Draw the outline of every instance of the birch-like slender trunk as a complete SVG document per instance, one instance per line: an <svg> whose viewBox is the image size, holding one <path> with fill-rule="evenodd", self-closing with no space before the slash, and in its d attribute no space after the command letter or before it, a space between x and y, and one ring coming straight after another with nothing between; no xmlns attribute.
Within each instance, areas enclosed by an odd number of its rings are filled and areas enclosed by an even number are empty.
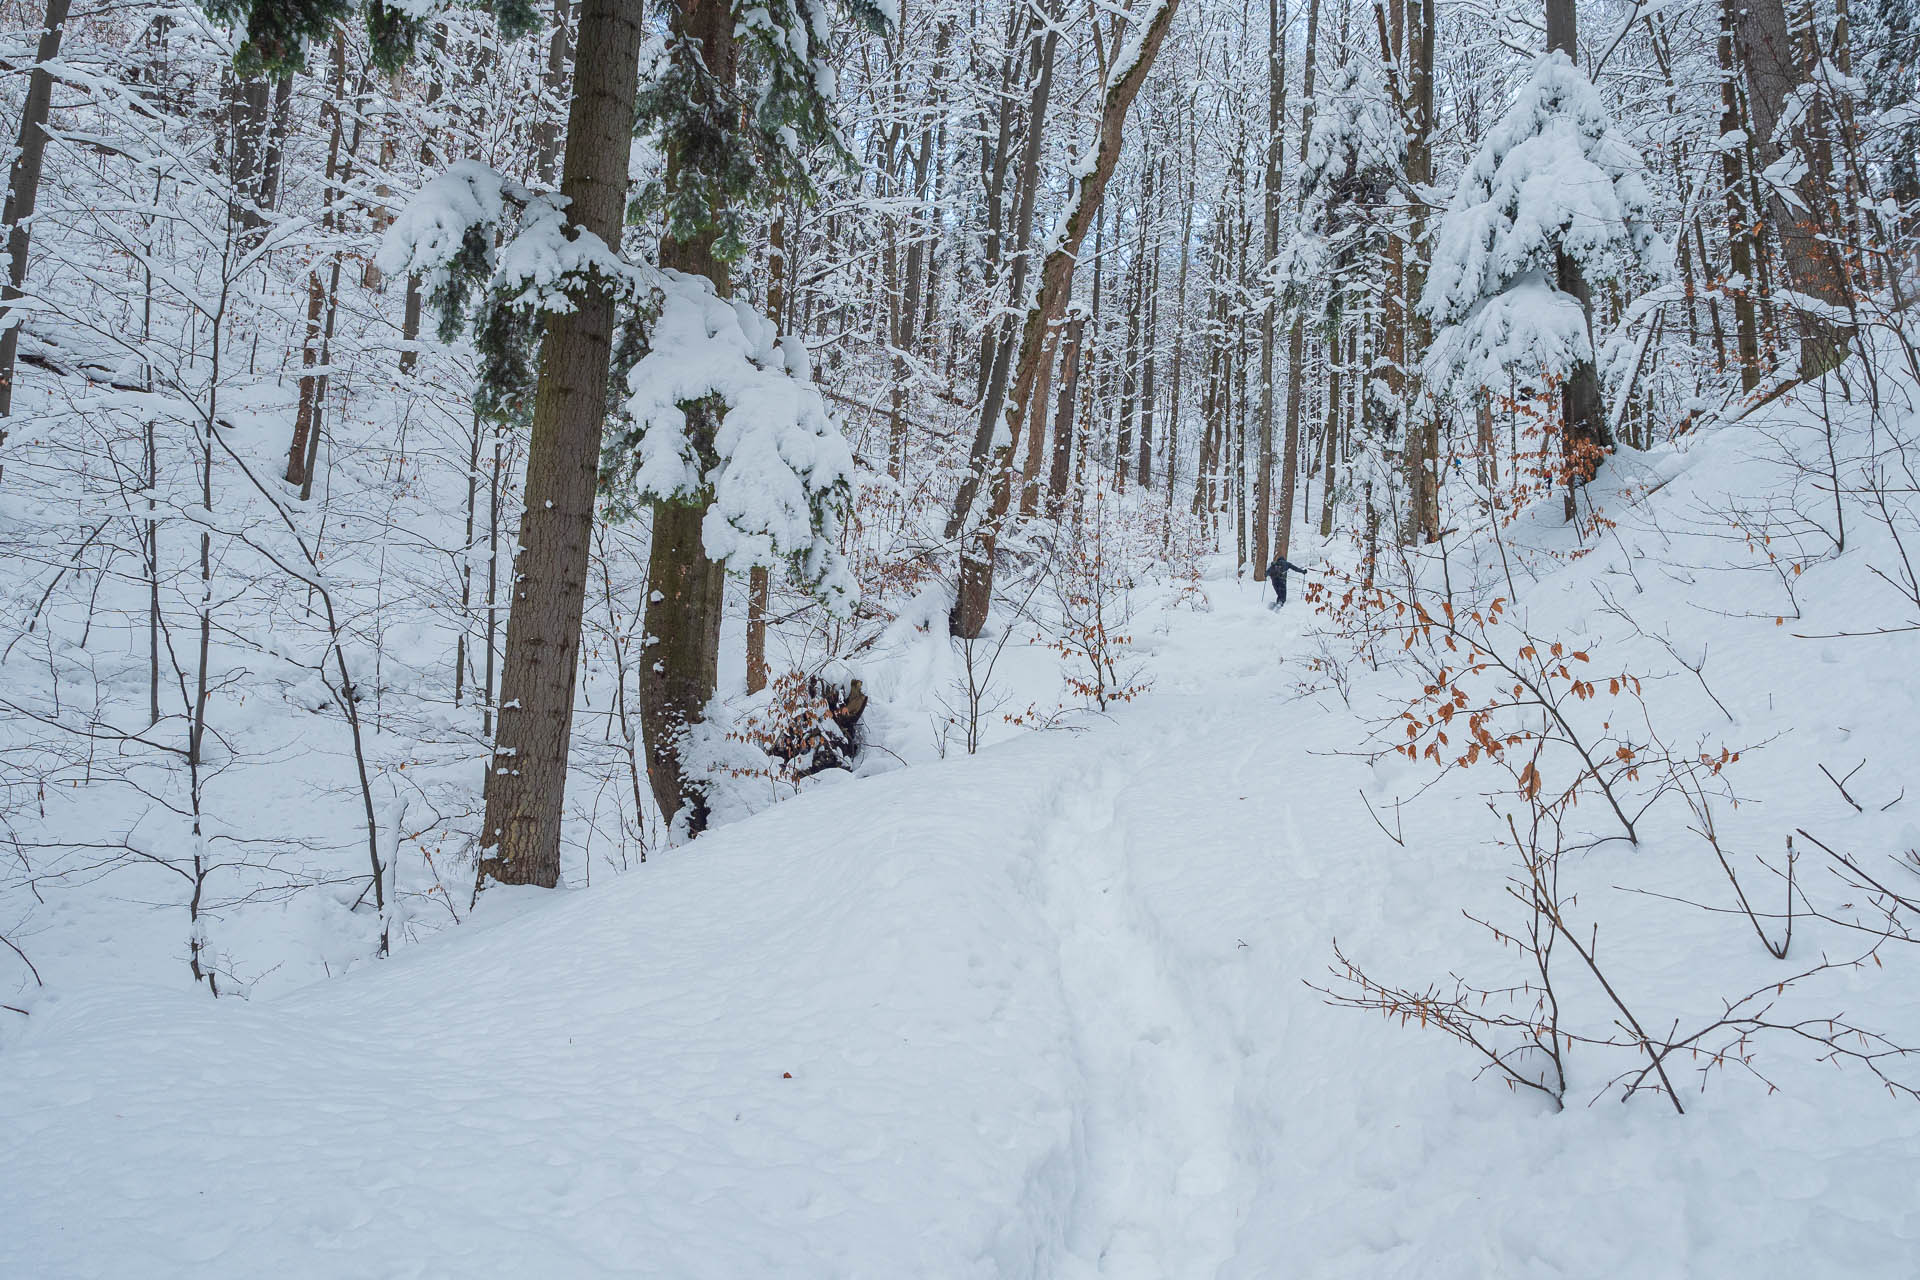
<svg viewBox="0 0 1920 1280"><path fill-rule="evenodd" d="M8 229L9 269L4 291L0 291L0 307L22 298L31 244L31 221L36 207L47 137L45 128L51 104L52 76L47 66L58 56L70 7L69 0L48 0L36 54L36 63L30 75L2 218ZM20 326L17 322L0 334L0 418L10 417ZM0 428L0 443L5 443L7 432Z"/></svg>

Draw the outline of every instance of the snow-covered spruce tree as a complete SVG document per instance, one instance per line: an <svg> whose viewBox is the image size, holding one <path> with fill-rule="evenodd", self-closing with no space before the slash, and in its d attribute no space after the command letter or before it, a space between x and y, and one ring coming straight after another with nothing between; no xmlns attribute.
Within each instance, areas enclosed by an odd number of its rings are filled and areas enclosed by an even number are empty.
<svg viewBox="0 0 1920 1280"><path fill-rule="evenodd" d="M1381 232L1378 210L1401 179L1406 142L1401 122L1387 96L1378 69L1358 57L1333 69L1311 103L1313 124L1299 176L1301 195L1301 232L1285 265L1284 296L1290 305L1305 308L1318 296L1325 317L1334 319L1345 302L1341 286L1356 268L1367 241Z"/></svg>
<svg viewBox="0 0 1920 1280"><path fill-rule="evenodd" d="M419 33L436 11L450 7L446 0L274 0L205 0L203 6L213 19L238 25L245 31L235 59L236 70L247 77L267 73L282 77L304 67L309 47L328 38L335 24L361 13L366 22L374 65L390 71L400 69L412 54ZM480 6L494 13L503 39L511 41L534 29L540 20L530 0L488 0Z"/></svg>
<svg viewBox="0 0 1920 1280"><path fill-rule="evenodd" d="M644 352L628 366L616 355L614 376L624 384L603 454L604 516L615 521L629 519L653 503L698 500L704 507L700 546L716 567L741 571L785 564L791 577L839 616L848 612L857 588L838 546L852 493L853 456L811 379L810 355L796 338L783 338L743 300L720 298L707 278L621 259L588 235L569 240L561 204L474 161L461 161L426 184L387 232L378 266L422 277L441 315L443 338L470 321L484 364L475 404L481 414L511 427L524 427L534 337L542 314L567 307L566 285L581 275L605 280L625 312L620 350ZM688 428L703 409L715 412L719 426L702 456Z"/></svg>
<svg viewBox="0 0 1920 1280"><path fill-rule="evenodd" d="M739 298L722 298L707 278L669 269L661 273L658 314L645 335L646 353L627 374L628 395L604 451L602 473L609 519L623 519L649 506L655 514L646 631L649 641L659 638L658 627L698 622L712 630L678 637L704 664L695 671L659 670L661 644L648 644L640 689L680 674L705 694L697 715L669 721L669 732L644 729L657 800L663 761L671 760L681 800L678 809L661 808L681 838L698 832L710 817L706 783L716 772L707 756L726 734L702 733L716 695L720 597L709 620L660 614L669 584L687 584L687 577L661 579L662 571L742 573L785 566L789 577L839 618L849 615L858 590L839 543L852 499L853 456L811 378L811 358L797 337L779 338L772 323ZM698 511L697 543L667 542L683 559L663 557L659 514L664 508L679 516ZM666 691L693 696L684 684Z"/></svg>
<svg viewBox="0 0 1920 1280"><path fill-rule="evenodd" d="M1302 316L1313 312L1335 344L1350 297L1368 292L1366 277L1384 257L1383 241L1394 233L1386 218L1393 193L1403 185L1406 138L1401 117L1390 102L1380 72L1372 63L1357 57L1333 68L1312 99L1312 126L1300 172L1300 232L1279 265L1283 302ZM1364 386L1362 427L1350 463L1349 484L1363 493L1369 564L1377 542L1380 506L1403 473L1386 456L1401 433L1400 403L1379 378L1369 378Z"/></svg>
<svg viewBox="0 0 1920 1280"><path fill-rule="evenodd" d="M833 463L812 442L782 464L821 481L812 500L795 491L728 497L723 483L762 472L797 442L823 440L825 414L805 400L805 363L786 353L778 358L797 377L782 387L767 381L775 364L770 329L729 305L731 265L743 255L745 218L777 201L814 195L806 157L822 149L846 163L851 157L830 116L836 79L829 48L833 11L823 0L677 0L668 10L668 39L638 95L638 120L666 158L664 177L641 192L641 208L665 214L659 265L668 269L661 334L692 345L675 370L644 362L636 372L633 433L613 443L615 459L634 457L631 497L651 504L652 536L639 698L651 789L662 812L688 837L705 828L707 807L682 758L686 735L716 691L726 564L765 565L775 553L811 558L815 550L790 545L787 517L800 508L824 518L844 498ZM871 31L888 31L897 15L886 0L840 0L853 23ZM817 582L833 576L816 558L804 571ZM697 330L710 319L721 329ZM749 419L729 425L733 412Z"/></svg>
<svg viewBox="0 0 1920 1280"><path fill-rule="evenodd" d="M1438 329L1425 363L1435 393L1515 384L1536 392L1558 384L1562 399L1561 427L1572 486L1589 477L1610 440L1600 399L1587 286L1623 280L1634 267L1657 273L1663 257L1639 155L1613 126L1595 88L1564 51L1556 49L1538 58L1514 101L1459 178L1455 194L1437 230L1432 266L1419 306Z"/></svg>

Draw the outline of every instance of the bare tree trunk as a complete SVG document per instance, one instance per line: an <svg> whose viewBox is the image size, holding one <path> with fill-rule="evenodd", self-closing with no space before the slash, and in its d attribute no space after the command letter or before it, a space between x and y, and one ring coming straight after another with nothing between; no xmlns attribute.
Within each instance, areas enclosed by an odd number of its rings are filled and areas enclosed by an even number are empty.
<svg viewBox="0 0 1920 1280"><path fill-rule="evenodd" d="M327 315L335 303L320 261L315 261L308 271L308 304L302 348L302 376L285 477L288 483L309 488L309 454L325 395L326 377L310 371L322 364ZM324 235L332 238L336 230L335 203L340 183L340 164L344 135L343 107L346 95L346 52L344 28L336 25L331 51L331 90L327 108L331 119L320 224ZM337 265L338 252L330 254ZM337 288L337 271L332 275Z"/></svg>
<svg viewBox="0 0 1920 1280"><path fill-rule="evenodd" d="M1837 366L1845 357L1854 332L1850 320L1840 316L1853 308L1852 286L1840 247L1846 242L1836 221L1829 186L1830 166L1820 165L1828 111L1824 97L1815 93L1785 132L1802 159L1791 202L1776 187L1767 198L1768 216L1781 246L1787 278L1794 292L1812 304L1796 306L1800 340L1800 375L1811 378ZM1763 175L1780 161L1785 151L1777 135L1790 98L1807 83L1806 58L1819 56L1816 48L1803 54L1796 49L1781 0L1745 0L1732 7L1734 42L1745 71L1753 141Z"/></svg>
<svg viewBox="0 0 1920 1280"><path fill-rule="evenodd" d="M1269 561L1269 533L1273 520L1275 312L1277 308L1272 273L1279 254L1279 232L1284 162L1284 130L1286 99L1285 48L1285 12L1280 0L1268 0L1268 108L1266 162L1263 186L1262 276L1260 321L1259 466L1256 484L1253 537L1254 562L1263 572ZM1279 520L1283 527L1272 545L1283 552L1288 539L1284 528L1291 520L1293 472L1292 455L1297 445L1297 416L1290 414L1284 446L1288 453ZM1290 378L1298 365L1289 364ZM1289 394L1297 405L1297 391ZM1290 352L1297 363L1297 348Z"/></svg>
<svg viewBox="0 0 1920 1280"><path fill-rule="evenodd" d="M423 297L419 276L410 272L407 278L402 330L402 348L399 360L399 369L404 374L412 374L417 367L419 354L418 345L423 309ZM437 61L430 65L429 80L425 100L428 107L437 102L443 91L442 77ZM433 138L430 132L422 140L418 160L423 170L431 170L435 162ZM436 54L444 48L444 29L436 22L433 29L433 46Z"/></svg>
<svg viewBox="0 0 1920 1280"><path fill-rule="evenodd" d="M1433 542L1439 535L1439 416L1430 409L1416 417L1412 410L1423 402L1420 384L1421 361L1431 337L1431 322L1416 308L1427 278L1426 205L1423 193L1432 185L1433 69L1436 19L1434 0L1412 0L1407 34L1409 63L1406 121L1407 129L1406 174L1409 193L1409 254L1405 263L1406 302L1403 311L1407 340L1407 452L1410 486L1410 536Z"/></svg>
<svg viewBox="0 0 1920 1280"><path fill-rule="evenodd" d="M746 692L751 695L765 688L769 678L766 654L767 616L770 601L771 573L765 566L753 566L749 571L746 636ZM783 213L774 219L770 227L767 299L767 310L777 329L786 307L787 289L787 265L785 249L785 218Z"/></svg>
<svg viewBox="0 0 1920 1280"><path fill-rule="evenodd" d="M1234 453L1234 505L1237 563L1243 570L1250 565L1249 500L1255 487L1251 473L1254 463L1249 451L1247 369L1249 349L1244 308L1235 307L1229 356L1232 415L1229 427ZM1239 299L1249 296L1252 281L1249 268L1249 247L1252 231L1251 221L1243 216L1236 219L1234 293ZM1245 211L1248 183L1243 146L1236 146L1234 172L1235 197L1232 209ZM1259 564L1255 571L1263 573L1266 564Z"/></svg>
<svg viewBox="0 0 1920 1280"><path fill-rule="evenodd" d="M1288 331L1288 384L1285 408L1284 452L1274 547L1278 557L1286 558L1291 546L1291 532L1299 470L1300 424L1304 377L1305 307L1296 305ZM1311 140L1316 73L1320 0L1309 0L1304 63L1300 152L1304 156ZM1277 253L1278 204L1270 210L1270 253ZM1278 73L1270 70L1270 75L1284 73L1283 65Z"/></svg>
<svg viewBox="0 0 1920 1280"><path fill-rule="evenodd" d="M1082 347L1087 318L1084 311L1075 310L1067 318L1062 358L1061 386L1053 430L1053 444L1047 502L1048 516L1056 521L1061 519L1071 492L1071 465L1073 457L1074 415L1079 388Z"/></svg>
<svg viewBox="0 0 1920 1280"><path fill-rule="evenodd" d="M30 251L31 223L36 204L47 139L45 128L51 103L52 75L46 66L58 56L70 7L69 0L48 0L34 65L30 76L4 209L4 221L8 229L9 272L0 305L10 304L22 297ZM0 337L0 418L10 416L20 325L13 322ZM4 443L7 433L0 429L0 443Z"/></svg>
<svg viewBox="0 0 1920 1280"><path fill-rule="evenodd" d="M289 74L281 77L273 86L271 116L266 139L260 183L259 204L266 210L277 208L284 170L285 144L290 121L293 76Z"/></svg>
<svg viewBox="0 0 1920 1280"><path fill-rule="evenodd" d="M535 151L535 170L541 184L551 185L555 180L555 169L560 160L561 140L558 112L566 104L569 81L568 71L573 58L571 22L574 8L571 0L553 0L552 23L547 58L541 81L542 108L537 112L532 131Z"/></svg>
<svg viewBox="0 0 1920 1280"><path fill-rule="evenodd" d="M495 746L487 788L480 874L507 883L555 886L559 878L561 825L589 549L614 323L614 300L602 282L582 280L571 289L572 310L551 315L546 326L528 455L524 508L514 572ZM581 41L566 142L562 189L576 222L617 252L623 230L641 34L641 6L633 0L582 0Z"/></svg>
<svg viewBox="0 0 1920 1280"><path fill-rule="evenodd" d="M1020 469L1018 509L1023 517L1031 517L1038 512L1038 474L1046 445L1046 420L1048 407L1051 402L1051 387L1064 328L1064 323L1049 327L1031 400L1023 416L1033 426L1028 435L1025 460Z"/></svg>
<svg viewBox="0 0 1920 1280"><path fill-rule="evenodd" d="M1170 538L1179 460L1179 430L1182 413L1182 400L1189 279L1197 149L1197 132L1189 127L1188 182L1183 205L1179 268L1177 273L1173 341L1173 362L1170 388L1166 453L1168 526L1165 534Z"/></svg>
<svg viewBox="0 0 1920 1280"><path fill-rule="evenodd" d="M929 235L925 207L930 196L931 160L933 133L930 115L923 124L914 166L914 210L906 223L907 246L904 257L903 278L897 286L897 297L890 297L893 320L890 342L894 349L891 385L889 389L891 423L888 474L898 482L904 475L907 442L906 421L910 372L909 360L916 348L926 267L925 261ZM935 77L936 81L948 28L943 24L937 38ZM889 252L897 252L890 244Z"/></svg>
<svg viewBox="0 0 1920 1280"><path fill-rule="evenodd" d="M1479 482L1490 490L1498 483L1499 472L1490 393L1483 389L1476 396L1476 441L1479 458L1477 468Z"/></svg>
<svg viewBox="0 0 1920 1280"><path fill-rule="evenodd" d="M986 231L980 263L983 291L989 293L1000 284L1000 270L1005 254L1006 182L1012 155L1017 98L1014 92L1015 69L1020 65L1019 48L1030 37L1029 6L1009 6L1006 30L1006 46L999 74L997 124L994 146L989 150L983 134L981 155L983 184L986 192ZM998 326L991 324L983 328L976 379L975 398L985 398L996 359L999 336ZM1031 52L1037 57L1041 46L1036 44Z"/></svg>
<svg viewBox="0 0 1920 1280"><path fill-rule="evenodd" d="M243 81L234 79L229 72L226 83L225 121L227 133L226 175L230 186L229 219L238 226L254 232L264 225L261 209L271 102L272 86L266 79L257 76Z"/></svg>
<svg viewBox="0 0 1920 1280"><path fill-rule="evenodd" d="M1324 447L1323 503L1319 532L1322 540L1332 535L1335 501L1335 477L1339 451L1342 388L1341 373L1340 333L1336 327L1328 339L1328 360L1329 366Z"/></svg>
<svg viewBox="0 0 1920 1280"><path fill-rule="evenodd" d="M1038 293L1022 325L1018 368L1007 403L1004 442L996 442L990 465L992 496L986 518L977 523L961 546L959 583L949 629L963 640L977 637L985 626L991 603L997 535L1011 496L1011 459L1019 437L1022 416L1030 403L1048 330L1057 322L1070 297L1075 261L1120 154L1126 115L1158 52L1180 0L1161 0L1141 32L1137 55L1106 88L1099 121L1093 164L1072 187L1056 244L1042 265Z"/></svg>
<svg viewBox="0 0 1920 1280"><path fill-rule="evenodd" d="M456 641L453 704L458 709L464 700L472 617L472 559L475 537L480 457L483 429L483 416L476 410L471 415L471 430L465 513L465 523L460 570L460 606L461 628Z"/></svg>
<svg viewBox="0 0 1920 1280"><path fill-rule="evenodd" d="M766 649L767 631L767 614L770 598L770 570L763 566L754 566L749 570L748 613L746 648L746 692L751 695L767 687L769 677Z"/></svg>
<svg viewBox="0 0 1920 1280"><path fill-rule="evenodd" d="M1158 234L1161 219L1156 215L1152 257L1148 272L1144 346L1142 358L1137 480L1142 489L1148 489L1153 481L1152 465L1157 388L1158 311L1160 288L1160 242ZM1158 186L1163 204L1165 187L1163 182Z"/></svg>
<svg viewBox="0 0 1920 1280"><path fill-rule="evenodd" d="M1144 245L1144 234L1141 244L1137 245L1128 283L1125 306L1127 317L1122 355L1120 403L1117 416L1114 456L1114 482L1117 492L1124 493L1132 460L1134 416L1137 410L1137 385L1139 362L1140 324L1145 276L1140 260Z"/></svg>
<svg viewBox="0 0 1920 1280"><path fill-rule="evenodd" d="M500 425L496 422L492 428L492 453L488 484L488 549L483 630L484 647L481 702L483 738L492 740L497 700L497 670L499 658L499 582L501 522L501 492L507 455ZM489 777L494 764L490 759L487 764Z"/></svg>
<svg viewBox="0 0 1920 1280"><path fill-rule="evenodd" d="M1385 282L1378 299L1380 359L1374 362L1386 391L1385 406L1391 420L1380 443L1383 455L1398 445L1409 498L1409 518L1402 524L1390 485L1382 495L1395 515L1395 538L1406 544L1415 538L1411 509L1417 505L1423 435L1415 430L1409 410L1412 398L1408 372L1407 342L1410 300L1406 234L1410 229L1396 218L1387 225L1383 247ZM1373 12L1390 99L1405 131L1411 134L1410 105L1403 75L1406 47L1405 0L1376 0Z"/></svg>

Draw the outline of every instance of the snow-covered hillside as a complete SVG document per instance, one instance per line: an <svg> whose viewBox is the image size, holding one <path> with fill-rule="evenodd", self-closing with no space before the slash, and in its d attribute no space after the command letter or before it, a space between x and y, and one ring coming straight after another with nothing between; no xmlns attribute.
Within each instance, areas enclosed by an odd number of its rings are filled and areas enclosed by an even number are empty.
<svg viewBox="0 0 1920 1280"><path fill-rule="evenodd" d="M1525 963L1460 912L1522 928L1503 889L1514 863L1486 778L1396 756L1368 761L1363 730L1419 693L1389 664L1329 676L1327 622L1296 602L1280 615L1223 570L1205 583L1205 606L1170 605L1137 628L1152 692L1104 717L810 792L584 890L489 892L475 918L425 944L274 998L216 1002L172 979L50 991L0 1057L0 1276L367 1276L1058 1277L1913 1276L1920 1242L1920 1105L1802 1035L1764 1033L1703 1076L1698 1057L1670 1063L1686 1115L1653 1091L1618 1101L1632 1049L1568 1046L1566 1108L1502 1085L1469 1050L1433 1030L1328 1004L1334 944L1377 978L1413 986L1522 981ZM1740 749L1714 829L1749 894L1778 903L1786 837L1799 829L1891 876L1915 843L1914 692L1900 636L1805 638L1902 625L1894 541L1857 508L1844 552L1778 538L1786 573L1729 527L1759 494L1792 494L1780 460L1821 439L1811 410L1790 410L1608 465L1600 503L1618 525L1584 558L1550 512L1455 551L1455 589L1510 576L1530 633L1590 648L1594 667L1635 671L1661 739L1688 752ZM1797 909L1787 959L1764 950L1688 807L1669 793L1641 821L1641 838L1566 852L1567 906L1622 998L1657 1035L1715 1017L1729 1001L1873 941ZM1914 948L1894 938L1867 964L1820 973L1782 995L1773 1019L1834 1018L1920 1044ZM1558 970L1562 1026L1607 1035L1618 1013L1576 960ZM1797 884L1836 916L1851 903L1822 854L1799 838ZM1609 818L1589 799L1571 820L1584 836L1608 835ZM1920 1062L1888 1058L1887 1075L1914 1082Z"/></svg>

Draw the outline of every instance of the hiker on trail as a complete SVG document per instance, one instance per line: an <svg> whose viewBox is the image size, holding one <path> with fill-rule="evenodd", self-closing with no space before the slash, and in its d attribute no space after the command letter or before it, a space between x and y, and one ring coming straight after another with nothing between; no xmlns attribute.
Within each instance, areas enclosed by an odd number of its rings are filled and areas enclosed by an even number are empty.
<svg viewBox="0 0 1920 1280"><path fill-rule="evenodd" d="M1285 605L1287 595L1287 575L1289 571L1304 573L1308 571L1280 556L1276 557L1265 573L1276 592L1277 600L1271 607L1277 609Z"/></svg>

